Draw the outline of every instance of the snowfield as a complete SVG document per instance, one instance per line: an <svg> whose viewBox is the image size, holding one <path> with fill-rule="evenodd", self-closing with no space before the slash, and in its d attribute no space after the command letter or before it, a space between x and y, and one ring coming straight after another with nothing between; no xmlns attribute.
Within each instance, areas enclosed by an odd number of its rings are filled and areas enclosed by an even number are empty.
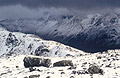
<svg viewBox="0 0 120 78"><path fill-rule="evenodd" d="M78 56L73 56L75 57L70 56L66 57L46 57L47 58L51 59L52 64L56 62L62 60L72 60L72 61L76 68L70 69L70 66L60 67L53 67L53 65L52 65L48 68L49 67L33 67L34 71L30 71L30 68L25 68L24 65L23 60L26 55L13 55L6 58L0 58L0 77L3 78L92 78L120 78L120 52L116 50L117 51L110 51L106 53L102 53L89 54ZM94 64L99 66L103 71L103 75L101 74L92 74L94 75L84 72L88 69L91 64ZM39 76L37 77L30 77L32 76ZM43 58L45 58L45 57L41 57ZM29 56L28 54L27 56ZM42 56L38 56L40 57Z"/></svg>

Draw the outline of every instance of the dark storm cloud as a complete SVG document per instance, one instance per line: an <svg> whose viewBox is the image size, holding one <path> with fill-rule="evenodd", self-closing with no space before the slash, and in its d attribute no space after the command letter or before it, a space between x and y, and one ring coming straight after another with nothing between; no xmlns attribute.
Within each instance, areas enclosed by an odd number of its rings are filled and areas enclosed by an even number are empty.
<svg viewBox="0 0 120 78"><path fill-rule="evenodd" d="M44 15L46 13L54 15L72 14L78 14L82 16L87 14L102 13L109 13L111 12L120 13L120 0L0 0L0 19L13 18L30 18L34 17L32 18L40 17Z"/></svg>
<svg viewBox="0 0 120 78"><path fill-rule="evenodd" d="M82 9L89 8L95 8L100 7L98 8L107 7L120 7L120 0L0 0L0 6L14 5L18 5L19 4L23 6L25 6L31 8L46 7L55 7L60 8L58 7L67 8Z"/></svg>

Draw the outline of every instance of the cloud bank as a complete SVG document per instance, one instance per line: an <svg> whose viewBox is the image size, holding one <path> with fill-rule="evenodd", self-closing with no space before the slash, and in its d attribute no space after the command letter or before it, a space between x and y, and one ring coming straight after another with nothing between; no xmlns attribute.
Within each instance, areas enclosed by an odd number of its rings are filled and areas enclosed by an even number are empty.
<svg viewBox="0 0 120 78"><path fill-rule="evenodd" d="M65 8L72 9L70 8L75 9L86 9L95 8L99 7L97 8L109 7L113 8L116 7L120 7L120 0L0 0L0 6L15 5L19 5L17 4L31 8L46 7L52 7L61 8Z"/></svg>
<svg viewBox="0 0 120 78"><path fill-rule="evenodd" d="M98 13L115 12L116 12L120 13L120 0L0 0L0 19L3 18L3 19L6 18L15 18L32 17L38 17L42 16L46 13L48 12L49 13L57 15L63 14L67 14L72 13L81 15L82 14ZM117 8L117 11L116 10Z"/></svg>

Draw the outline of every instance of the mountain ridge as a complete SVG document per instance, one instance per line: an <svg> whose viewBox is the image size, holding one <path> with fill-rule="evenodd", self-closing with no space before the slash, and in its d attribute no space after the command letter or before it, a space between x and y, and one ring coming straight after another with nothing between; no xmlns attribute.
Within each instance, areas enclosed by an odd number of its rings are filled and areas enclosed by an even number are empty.
<svg viewBox="0 0 120 78"><path fill-rule="evenodd" d="M0 27L0 45L1 43L0 48L1 46L0 51L0 56L10 56L14 54L20 55L18 54L27 55L32 55L30 54L38 56L51 57L61 57L69 55L72 56L76 56L82 54L87 54L85 53L84 52L73 48L62 44L54 41L50 41L50 40L48 41L44 40L37 36L32 34L26 34L18 32L10 32L6 30L5 29Z"/></svg>
<svg viewBox="0 0 120 78"><path fill-rule="evenodd" d="M86 18L82 18L78 16L74 15L64 15L59 17L51 16L44 17L36 20L34 19L26 19L10 20L6 20L0 21L0 25L10 31L21 32L26 33L35 34L39 36L44 39L48 40L52 40L57 41L59 42L70 46L87 52L92 52L105 51L113 49L118 49L120 48L119 44L120 36L119 29L120 31L120 20L119 15L111 13L107 14L103 14L88 15L88 17ZM103 44L104 43L106 44Z"/></svg>

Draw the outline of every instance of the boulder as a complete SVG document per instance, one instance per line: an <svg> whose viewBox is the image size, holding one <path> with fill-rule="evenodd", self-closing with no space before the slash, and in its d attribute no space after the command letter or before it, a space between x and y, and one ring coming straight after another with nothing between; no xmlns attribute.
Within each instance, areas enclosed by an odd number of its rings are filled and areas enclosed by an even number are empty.
<svg viewBox="0 0 120 78"><path fill-rule="evenodd" d="M98 67L99 66L93 65L89 67L88 72L88 73L93 74L103 74L103 70Z"/></svg>
<svg viewBox="0 0 120 78"><path fill-rule="evenodd" d="M52 65L55 67L56 67L59 66L57 67L66 66L73 66L73 64L71 60L63 60L61 61L56 62Z"/></svg>
<svg viewBox="0 0 120 78"><path fill-rule="evenodd" d="M38 56L49 56L47 55L49 52L48 47L46 46L39 46L35 51L35 55Z"/></svg>
<svg viewBox="0 0 120 78"><path fill-rule="evenodd" d="M37 57L33 57L27 56L29 57L25 57L23 61L24 62L24 66L27 68L28 67L37 67L35 66L40 67L38 66L49 67L51 64L51 60L50 59L46 59Z"/></svg>
<svg viewBox="0 0 120 78"><path fill-rule="evenodd" d="M30 75L29 78L40 78L40 75Z"/></svg>

